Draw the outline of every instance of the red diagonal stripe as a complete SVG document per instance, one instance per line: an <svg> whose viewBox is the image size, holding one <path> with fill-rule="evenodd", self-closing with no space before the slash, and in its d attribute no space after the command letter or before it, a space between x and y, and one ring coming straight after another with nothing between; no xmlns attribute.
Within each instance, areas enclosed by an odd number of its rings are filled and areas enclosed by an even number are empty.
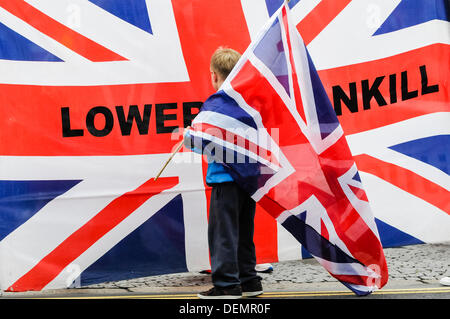
<svg viewBox="0 0 450 319"><path fill-rule="evenodd" d="M364 201L368 202L369 201L365 192L363 189L350 185L348 185L349 187L358 199Z"/></svg>
<svg viewBox="0 0 450 319"><path fill-rule="evenodd" d="M115 61L128 60L117 54L89 39L62 24L43 13L24 1L0 0L0 6L12 14L26 22L33 27L70 49L89 60L94 62Z"/></svg>
<svg viewBox="0 0 450 319"><path fill-rule="evenodd" d="M372 157L364 154L362 155L355 156L355 160L360 171L363 171L377 176L390 183L415 196L422 199L439 208L450 215L450 208L449 193L446 189L407 169L401 167Z"/></svg>
<svg viewBox="0 0 450 319"><path fill-rule="evenodd" d="M321 236L323 237L329 241L330 240L329 235L329 233L322 219L320 219L321 225Z"/></svg>
<svg viewBox="0 0 450 319"><path fill-rule="evenodd" d="M322 0L297 26L305 44L307 45L339 14L352 0Z"/></svg>
<svg viewBox="0 0 450 319"><path fill-rule="evenodd" d="M115 227L151 197L160 193L164 190L171 188L179 183L178 177L167 177L165 178L160 178L156 181L152 178L134 190L124 194L114 200L84 225L71 235L45 257L28 272L7 289L9 291L18 291L41 290L59 274L66 267L102 237Z"/></svg>
<svg viewBox="0 0 450 319"><path fill-rule="evenodd" d="M286 35L286 41L288 45L288 50L285 52L288 54L289 60L291 67L293 87L294 92L293 92L295 99L296 107L299 114L306 124L306 118L299 87L299 83L296 69L293 57L293 52L291 42L291 36L289 30L286 7L285 6L282 10L283 25Z"/></svg>
<svg viewBox="0 0 450 319"><path fill-rule="evenodd" d="M371 277L358 275L346 275L332 274L335 278L343 282L344 282L356 285L367 286L373 282L373 280ZM378 282L378 288L382 288L380 287Z"/></svg>

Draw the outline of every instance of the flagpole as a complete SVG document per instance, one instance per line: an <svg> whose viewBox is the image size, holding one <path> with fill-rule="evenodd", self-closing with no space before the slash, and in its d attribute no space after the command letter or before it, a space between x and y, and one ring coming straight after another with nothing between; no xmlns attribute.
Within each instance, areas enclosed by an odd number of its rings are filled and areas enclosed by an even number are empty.
<svg viewBox="0 0 450 319"><path fill-rule="evenodd" d="M156 181L162 173L172 159L178 151L182 148L184 141L184 139L188 131L189 128L190 130L190 126L189 126L184 130L186 130L184 134L183 133L183 138L179 143L176 148L172 153L171 155L157 174L154 179Z"/></svg>

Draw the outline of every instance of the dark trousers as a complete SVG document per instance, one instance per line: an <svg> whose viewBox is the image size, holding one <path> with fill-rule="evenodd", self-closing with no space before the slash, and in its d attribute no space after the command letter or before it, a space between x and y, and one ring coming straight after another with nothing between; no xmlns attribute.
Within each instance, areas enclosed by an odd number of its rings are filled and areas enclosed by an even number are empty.
<svg viewBox="0 0 450 319"><path fill-rule="evenodd" d="M255 208L255 201L234 182L226 182L228 183L214 184L212 188L208 232L208 239L211 258L211 265L212 279L214 286L223 287L238 285L259 277L255 271L256 261L255 246L253 241Z"/></svg>

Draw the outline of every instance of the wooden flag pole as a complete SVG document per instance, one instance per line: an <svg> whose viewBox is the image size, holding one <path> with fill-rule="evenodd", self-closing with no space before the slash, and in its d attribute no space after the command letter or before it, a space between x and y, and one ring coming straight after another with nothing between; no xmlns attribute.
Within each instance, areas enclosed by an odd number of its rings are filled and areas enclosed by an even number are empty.
<svg viewBox="0 0 450 319"><path fill-rule="evenodd" d="M162 173L172 159L178 151L182 148L184 141L184 139L188 131L189 128L190 130L190 126L189 125L186 129L186 131L183 135L183 138L179 143L176 148L172 153L168 159L155 177L154 180L156 181Z"/></svg>

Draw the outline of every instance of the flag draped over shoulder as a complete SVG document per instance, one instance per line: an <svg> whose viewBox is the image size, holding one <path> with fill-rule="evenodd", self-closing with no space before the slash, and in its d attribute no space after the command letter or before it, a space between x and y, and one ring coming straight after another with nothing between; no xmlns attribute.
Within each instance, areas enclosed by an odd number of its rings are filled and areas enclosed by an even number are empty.
<svg viewBox="0 0 450 319"><path fill-rule="evenodd" d="M251 194L252 198L288 230L329 273L358 295L365 295L384 286L388 279L387 266L375 221L355 164L341 127L306 48L290 17L289 5L284 4L271 18L245 52L219 91L208 99L193 122L189 134L193 144L216 161L222 163L238 183Z"/></svg>

